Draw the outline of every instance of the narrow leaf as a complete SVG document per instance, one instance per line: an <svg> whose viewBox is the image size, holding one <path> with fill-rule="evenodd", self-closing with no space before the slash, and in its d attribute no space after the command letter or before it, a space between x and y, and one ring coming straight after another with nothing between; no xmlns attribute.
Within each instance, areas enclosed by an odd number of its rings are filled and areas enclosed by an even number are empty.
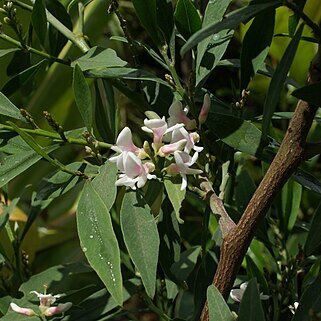
<svg viewBox="0 0 321 321"><path fill-rule="evenodd" d="M241 54L241 89L246 89L250 80L260 68L261 68L268 53L273 36L275 20L275 9L269 10L255 17L243 40Z"/></svg>
<svg viewBox="0 0 321 321"><path fill-rule="evenodd" d="M16 51L20 51L22 49L18 48L10 48L6 49L0 49L0 58L8 54Z"/></svg>
<svg viewBox="0 0 321 321"><path fill-rule="evenodd" d="M209 311L209 321L233 321L234 319L230 310L227 304L224 299L220 293L213 284L209 286L207 292L207 296Z"/></svg>
<svg viewBox="0 0 321 321"><path fill-rule="evenodd" d="M320 95L321 87L321 82L316 82L318 83L311 84L297 89L292 92L292 96L297 97L295 98L301 99L313 105L317 106L321 106L321 99Z"/></svg>
<svg viewBox="0 0 321 321"><path fill-rule="evenodd" d="M248 284L243 296L239 309L238 317L238 321L265 321L265 318L261 302L260 295L257 284L256 279L252 279Z"/></svg>
<svg viewBox="0 0 321 321"><path fill-rule="evenodd" d="M89 263L96 272L118 305L122 305L123 301L122 277L120 267L120 253L117 240L113 229L109 211L100 197L95 190L91 182L87 180L80 198L77 210L77 221L78 233L81 245Z"/></svg>
<svg viewBox="0 0 321 321"><path fill-rule="evenodd" d="M241 22L245 22L266 9L270 8L274 8L278 7L282 5L282 1L273 1L265 3L263 2L261 3L251 4L246 7L234 11L226 16L222 21L218 22L214 22L205 27L201 29L192 36L181 49L181 54L182 56L189 50L199 43L199 42L208 37L219 32L219 31L227 29L236 29Z"/></svg>
<svg viewBox="0 0 321 321"><path fill-rule="evenodd" d="M304 251L307 256L312 255L316 249L320 246L321 242L321 235L320 231L321 221L321 203L320 203L313 216L309 233L304 247Z"/></svg>
<svg viewBox="0 0 321 321"><path fill-rule="evenodd" d="M156 0L157 10L156 9L157 19L157 23L160 29L163 33L168 44L170 41L170 39L173 33L174 24L173 11L172 1L170 0Z"/></svg>
<svg viewBox="0 0 321 321"><path fill-rule="evenodd" d="M44 46L46 37L47 29L47 19L44 0L35 0L33 8L31 17L33 26L36 33L42 46Z"/></svg>
<svg viewBox="0 0 321 321"><path fill-rule="evenodd" d="M175 14L174 12L175 22L176 26L178 30L183 36L186 40L187 39L197 31L201 28L201 20L199 15L194 5L191 0L178 0L176 7Z"/></svg>
<svg viewBox="0 0 321 321"><path fill-rule="evenodd" d="M130 191L125 194L120 214L121 226L122 232L126 246L131 258L140 274L147 293L150 297L153 297L155 293L156 277L156 272L158 260L159 244L159 237L155 221L150 209L143 198L136 192Z"/></svg>
<svg viewBox="0 0 321 321"><path fill-rule="evenodd" d="M105 49L101 47L93 47L87 51L84 55L79 58L71 63L71 67L75 67L76 64L78 64L81 70L85 71L93 69L102 68L122 67L128 64L127 62L118 57L116 51L110 48Z"/></svg>
<svg viewBox="0 0 321 321"><path fill-rule="evenodd" d="M76 104L85 125L90 133L92 131L93 113L93 109L91 95L90 90L82 71L77 63L74 68L73 79L73 88L75 99Z"/></svg>
<svg viewBox="0 0 321 321"><path fill-rule="evenodd" d="M270 84L264 105L263 110L262 135L265 137L267 136L270 123L272 117L278 103L280 94L282 89L289 70L291 66L293 60L298 46L303 29L304 25L302 24L288 46L278 66L275 71Z"/></svg>
<svg viewBox="0 0 321 321"><path fill-rule="evenodd" d="M176 177L166 178L164 181L165 188L170 201L172 204L177 219L179 223L183 223L184 222L180 217L180 211L181 205L184 199L186 194L186 190L181 190L181 183L180 178L181 177L177 176Z"/></svg>
<svg viewBox="0 0 321 321"><path fill-rule="evenodd" d="M4 95L1 91L0 94L0 114L8 117L16 119L22 121L27 122L25 118L21 115L20 110Z"/></svg>

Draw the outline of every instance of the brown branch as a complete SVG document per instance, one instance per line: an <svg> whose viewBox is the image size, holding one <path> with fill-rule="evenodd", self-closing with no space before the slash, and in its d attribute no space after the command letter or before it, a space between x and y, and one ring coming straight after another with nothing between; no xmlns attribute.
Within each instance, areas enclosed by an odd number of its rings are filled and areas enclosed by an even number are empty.
<svg viewBox="0 0 321 321"><path fill-rule="evenodd" d="M308 104L309 103L299 100L282 143L274 159L256 191L250 201L237 226L224 237L221 249L220 260L214 278L213 283L225 298L227 298L243 259L252 240L259 223L265 215L275 198L278 192L298 167L301 162L305 158L306 138L312 124L317 108ZM311 64L308 76L308 83L313 83L320 80L321 76L319 72L321 61L320 49L317 55ZM200 320L205 321L209 320L207 301L202 312Z"/></svg>

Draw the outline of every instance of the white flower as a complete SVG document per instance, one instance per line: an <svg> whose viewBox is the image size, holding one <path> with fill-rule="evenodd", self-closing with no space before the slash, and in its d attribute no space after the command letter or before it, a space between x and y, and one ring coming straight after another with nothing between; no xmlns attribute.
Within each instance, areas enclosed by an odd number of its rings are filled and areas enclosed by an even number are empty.
<svg viewBox="0 0 321 321"><path fill-rule="evenodd" d="M177 102L173 102L168 111L170 117L168 118L168 122L169 126L173 126L175 124L179 123L183 123L186 127L188 130L192 130L196 128L196 121L188 118L181 102L179 101L175 101Z"/></svg>
<svg viewBox="0 0 321 321"><path fill-rule="evenodd" d="M230 296L233 300L237 302L241 302L242 299L245 291L247 287L248 283L249 282L245 282L241 284L239 289L232 289L230 292ZM260 299L263 300L268 300L269 298L269 296L262 293L260 293Z"/></svg>
<svg viewBox="0 0 321 321"><path fill-rule="evenodd" d="M290 305L288 306L292 314L296 314L295 313L298 308L299 304L299 302L294 302L293 305Z"/></svg>
<svg viewBox="0 0 321 321"><path fill-rule="evenodd" d="M189 168L191 166L195 163L198 157L198 153L196 151L193 156L191 156L187 153L183 151L175 151L174 154L175 164L172 164L168 166L167 171L169 174L175 174L179 173L180 174L182 178L182 182L181 189L182 190L186 189L187 185L187 175L199 174L202 173L202 170Z"/></svg>
<svg viewBox="0 0 321 321"><path fill-rule="evenodd" d="M29 308L24 308L20 307L16 304L14 303L10 303L10 306L13 311L17 313L29 316L33 316L37 314L31 309Z"/></svg>
<svg viewBox="0 0 321 321"><path fill-rule="evenodd" d="M120 178L115 182L116 186L123 186L121 185L127 186L135 190L137 185L138 189L139 188L143 187L148 179L153 179L157 177L149 173L155 170L155 166L152 162L147 162L143 164L141 160L132 152L126 152L122 158L123 162L119 168L119 170L123 173L119 175ZM117 164L118 166L118 161Z"/></svg>
<svg viewBox="0 0 321 321"><path fill-rule="evenodd" d="M182 139L170 144L166 144L161 147L158 152L159 155L163 157L164 156L169 154L173 154L174 152L179 150L183 150L186 145L187 141L186 139Z"/></svg>
<svg viewBox="0 0 321 321"><path fill-rule="evenodd" d="M197 152L201 152L204 148L199 146L194 145L199 141L199 136L196 132L188 133L186 129L184 128L177 128L179 129L175 129L172 133L172 136L171 143L174 143L184 139L186 140L186 144L184 150L187 154L191 152L191 150L195 150Z"/></svg>
<svg viewBox="0 0 321 321"><path fill-rule="evenodd" d="M162 119L145 119L144 122L145 127L144 125L142 128L143 131L154 134L153 135L153 146L157 151L162 144L163 136L166 134L171 132L176 129L184 126L184 124L176 124L173 126L169 127L166 121L165 122L165 117L160 118Z"/></svg>

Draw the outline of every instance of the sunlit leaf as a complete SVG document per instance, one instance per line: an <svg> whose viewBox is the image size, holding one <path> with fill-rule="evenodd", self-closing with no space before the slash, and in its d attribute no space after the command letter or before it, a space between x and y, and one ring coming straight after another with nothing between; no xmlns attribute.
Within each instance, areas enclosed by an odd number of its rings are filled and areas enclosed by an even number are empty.
<svg viewBox="0 0 321 321"><path fill-rule="evenodd" d="M220 293L213 284L209 286L207 292L207 296L209 311L209 320L212 321L233 321L234 319L229 308L224 299Z"/></svg>
<svg viewBox="0 0 321 321"><path fill-rule="evenodd" d="M4 95L1 91L0 94L0 114L8 117L16 119L22 121L26 122L26 119L21 115L20 110Z"/></svg>
<svg viewBox="0 0 321 321"><path fill-rule="evenodd" d="M124 197L120 216L122 232L126 246L131 258L140 274L147 293L150 297L153 297L155 293L156 277L156 272L158 260L159 244L159 238L155 220L148 205L138 192L132 191L128 191Z"/></svg>
<svg viewBox="0 0 321 321"><path fill-rule="evenodd" d="M89 181L87 181L82 192L77 209L77 223L78 233L82 249L86 256L89 263L96 272L118 305L123 305L122 277L120 267L120 253L117 240L112 225L110 215L108 209L101 198L95 190L93 184Z"/></svg>

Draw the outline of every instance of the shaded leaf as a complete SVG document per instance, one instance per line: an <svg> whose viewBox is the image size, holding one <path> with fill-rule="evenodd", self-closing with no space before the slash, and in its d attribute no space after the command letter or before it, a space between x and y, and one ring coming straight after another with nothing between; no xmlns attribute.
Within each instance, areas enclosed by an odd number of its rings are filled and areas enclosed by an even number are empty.
<svg viewBox="0 0 321 321"><path fill-rule="evenodd" d="M131 68L127 68L123 67L125 68L112 68L101 70L92 70L86 73L90 77L96 78L94 77L101 78L116 78L132 80L143 80L155 82L160 83L168 87L170 87L170 86L167 82L162 79L158 78L157 76L147 71L140 69Z"/></svg>
<svg viewBox="0 0 321 321"><path fill-rule="evenodd" d="M16 92L16 91L20 89L20 87L28 85L35 77L37 74L45 70L46 65L47 66L48 62L47 60L43 60L25 70L19 73L7 81L2 88L2 91L5 95L9 96Z"/></svg>
<svg viewBox="0 0 321 321"><path fill-rule="evenodd" d="M122 232L126 246L131 258L140 274L147 293L150 297L153 297L155 293L156 277L156 272L158 260L159 244L159 238L156 223L149 207L141 196L136 191L128 191L124 197L120 216Z"/></svg>
<svg viewBox="0 0 321 321"><path fill-rule="evenodd" d="M274 27L275 21L275 9L269 10L255 17L250 27L246 33L242 43L241 56L241 89L246 89L251 79L262 66L266 57L268 54L271 42L273 38Z"/></svg>
<svg viewBox="0 0 321 321"><path fill-rule="evenodd" d="M20 110L4 95L1 91L0 94L0 114L5 116L19 120L25 122L27 122L25 118L21 115Z"/></svg>
<svg viewBox="0 0 321 321"><path fill-rule="evenodd" d="M178 0L175 11L174 15L175 19L175 23L178 30L183 36L186 40L187 39L197 31L201 28L202 23L199 15L192 1L190 0Z"/></svg>
<svg viewBox="0 0 321 321"><path fill-rule="evenodd" d="M293 91L291 95L299 99L301 99L313 105L317 106L321 106L321 100L320 96L321 86L321 82L316 82L318 83L311 84L300 88Z"/></svg>
<svg viewBox="0 0 321 321"><path fill-rule="evenodd" d="M298 169L292 176L292 178L303 186L310 190L315 192L319 194L321 194L321 182L315 177L309 173L306 172L300 169Z"/></svg>
<svg viewBox="0 0 321 321"><path fill-rule="evenodd" d="M270 84L265 101L263 109L262 134L264 138L268 135L268 131L273 114L279 101L279 97L289 70L295 55L300 39L303 29L304 25L302 24L288 46L280 62L275 71Z"/></svg>
<svg viewBox="0 0 321 321"><path fill-rule="evenodd" d="M156 0L156 6L157 22L158 26L163 33L167 42L168 43L169 43L172 35L174 26L173 11L172 1L170 0Z"/></svg>
<svg viewBox="0 0 321 321"><path fill-rule="evenodd" d="M224 299L220 293L216 288L214 285L212 285L208 287L207 292L207 296L209 311L209 321L233 321L234 319L228 306Z"/></svg>
<svg viewBox="0 0 321 321"><path fill-rule="evenodd" d="M210 131L228 145L240 151L247 153L251 155L260 155L264 147L267 146L268 141L261 140L261 133L259 129L252 123L248 121L229 115L222 114L218 113L210 113L208 117L207 123Z"/></svg>
<svg viewBox="0 0 321 321"><path fill-rule="evenodd" d="M76 60L71 63L71 66L74 67L78 64L81 70L85 71L93 69L102 68L122 67L128 64L127 62L118 57L116 51L110 48L105 49L101 47L95 47L91 48L82 56Z"/></svg>
<svg viewBox="0 0 321 321"><path fill-rule="evenodd" d="M90 90L82 71L77 63L75 64L73 76L73 89L74 93L75 101L84 123L90 133L92 131L93 113L93 109L91 95Z"/></svg>
<svg viewBox="0 0 321 321"><path fill-rule="evenodd" d="M320 231L321 221L321 202L315 211L311 224L310 230L304 247L304 251L307 256L312 255L316 249L320 246L321 242L321 235Z"/></svg>
<svg viewBox="0 0 321 321"><path fill-rule="evenodd" d="M46 13L45 4L44 0L35 0L33 7L31 18L34 29L42 46L44 46L47 32L47 18Z"/></svg>
<svg viewBox="0 0 321 321"><path fill-rule="evenodd" d="M282 1L269 1L271 2L263 3L265 2L259 3L251 4L246 7L236 10L227 15L222 21L218 22L214 22L201 29L188 39L185 45L182 47L180 52L182 56L201 41L206 38L223 30L228 29L236 29L241 22L245 22L266 9L270 8L274 8L278 7L282 5Z"/></svg>
<svg viewBox="0 0 321 321"><path fill-rule="evenodd" d="M265 321L265 318L261 302L259 290L258 292L258 286L255 278L249 282L244 293L242 300L240 304L238 316L238 321Z"/></svg>
<svg viewBox="0 0 321 321"><path fill-rule="evenodd" d="M180 217L180 211L181 205L184 199L186 194L186 190L181 190L181 181L180 176L174 176L176 177L165 178L164 181L165 188L169 199L174 209L174 211L176 215L177 220L180 224L184 222Z"/></svg>
<svg viewBox="0 0 321 321"><path fill-rule="evenodd" d="M18 48L10 48L6 49L0 49L0 58L6 55L16 51L20 51L22 49Z"/></svg>
<svg viewBox="0 0 321 321"><path fill-rule="evenodd" d="M77 209L77 223L78 233L81 245L89 263L96 272L118 305L122 305L123 301L122 278L120 267L120 253L116 236L113 230L112 224L109 212L103 201L95 190L93 184L89 181L87 181L82 192Z"/></svg>

